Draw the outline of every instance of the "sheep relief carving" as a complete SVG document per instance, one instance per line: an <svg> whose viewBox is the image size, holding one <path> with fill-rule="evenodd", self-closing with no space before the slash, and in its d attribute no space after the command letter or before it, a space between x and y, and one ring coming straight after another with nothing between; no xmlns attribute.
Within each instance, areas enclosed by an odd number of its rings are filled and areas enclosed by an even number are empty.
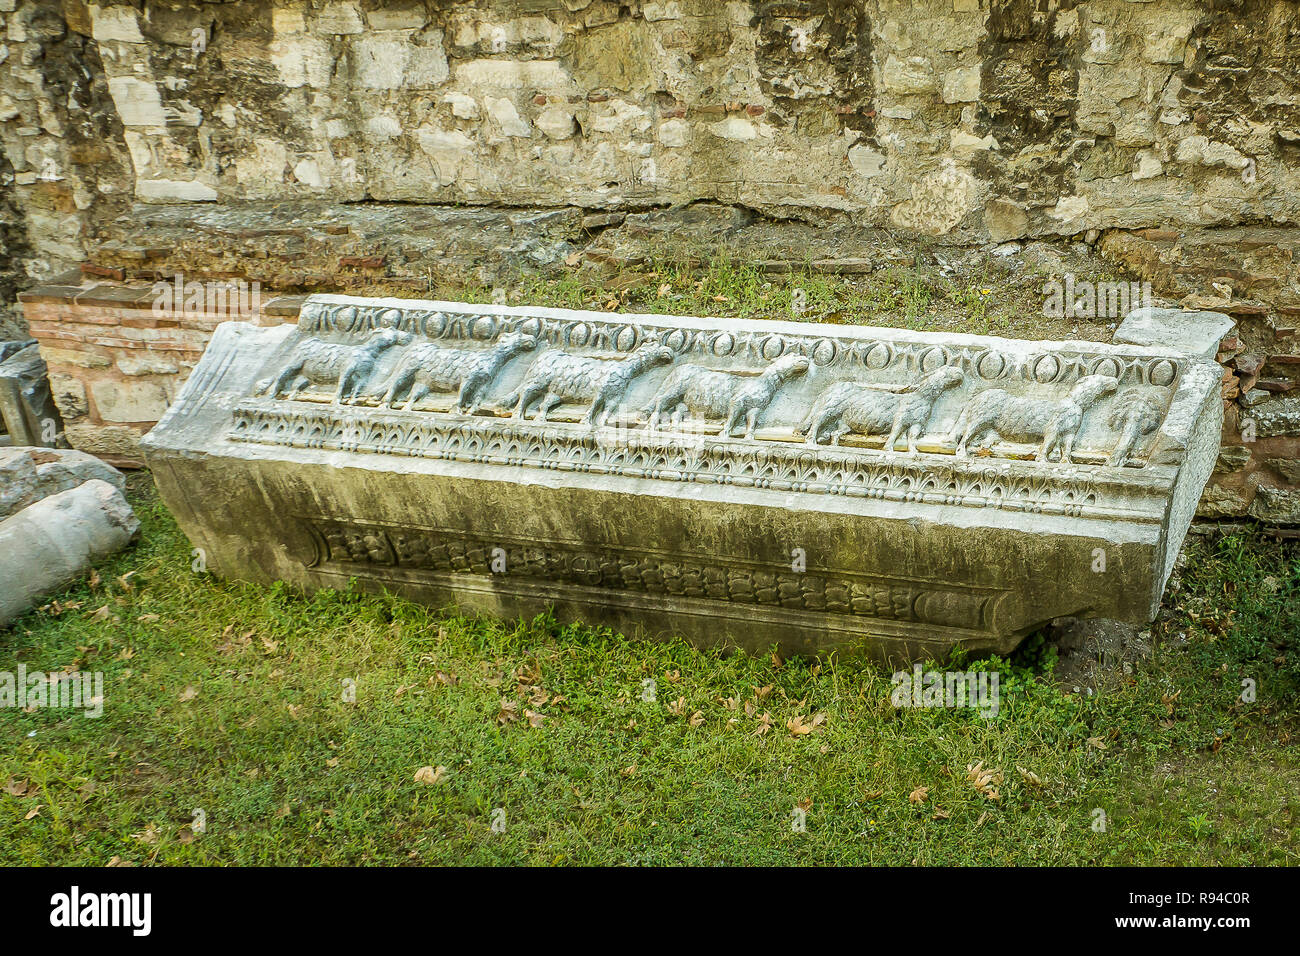
<svg viewBox="0 0 1300 956"><path fill-rule="evenodd" d="M728 333L715 334L704 351L677 328L638 329L624 322L618 335L592 341L548 319L493 323L485 334L478 315L454 337L446 334L447 325L409 324L399 309L378 313L388 326L343 330L302 325L253 390L253 399L367 407L382 413L482 417L601 430L612 424L669 440L674 432L709 433L726 443L779 442L882 450L887 454L1002 457L1065 465L1142 466L1144 447L1164 421L1176 372L1157 364L1123 366L1121 359L1075 360L1078 374L1064 375L1065 360L1049 353L1021 356L919 345L867 343L854 363L824 339L803 341L765 335L742 352Z"/></svg>

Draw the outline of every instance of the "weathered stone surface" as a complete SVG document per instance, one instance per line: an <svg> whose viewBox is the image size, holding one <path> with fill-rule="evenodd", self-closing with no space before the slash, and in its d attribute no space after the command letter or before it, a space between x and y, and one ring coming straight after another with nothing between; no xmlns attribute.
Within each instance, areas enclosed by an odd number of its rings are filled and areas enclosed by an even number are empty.
<svg viewBox="0 0 1300 956"><path fill-rule="evenodd" d="M554 607L558 615L648 636L682 634L694 640L802 652L859 644L880 657L904 660L945 653L953 644L1005 652L1039 624L1066 615L1145 622L1152 616L1218 449L1222 412L1217 365L1142 347L1054 343L796 323L629 315L313 295L296 326L221 325L183 391L142 445L160 492L212 570L235 579L319 586L388 587L422 601L508 617Z"/></svg>
<svg viewBox="0 0 1300 956"><path fill-rule="evenodd" d="M91 455L71 449L58 449L19 447L0 449L0 519L6 518L35 502L93 479L109 482L120 490L125 490L124 477L113 468Z"/></svg>
<svg viewBox="0 0 1300 956"><path fill-rule="evenodd" d="M1300 436L1300 397L1282 397L1260 402L1249 409L1248 419L1254 424L1256 438Z"/></svg>
<svg viewBox="0 0 1300 956"><path fill-rule="evenodd" d="M0 522L0 627L30 609L39 598L75 580L89 563L123 549L138 532L138 522L121 492L109 482L93 479L39 501Z"/></svg>
<svg viewBox="0 0 1300 956"><path fill-rule="evenodd" d="M1248 497L1239 489L1226 488L1210 484L1205 489L1197 506L1197 516L1211 519L1242 516L1250 505Z"/></svg>
<svg viewBox="0 0 1300 956"><path fill-rule="evenodd" d="M1116 331L1114 341L1120 344L1130 344L1171 348L1203 359L1214 359L1220 342L1236 325L1233 319L1223 313L1207 311L1189 311L1148 307L1134 310L1127 315Z"/></svg>
<svg viewBox="0 0 1300 956"><path fill-rule="evenodd" d="M11 444L53 446L61 440L61 420L53 399L47 376L47 369L37 344L33 339L22 342L5 344L18 347L8 349L8 354L0 362L0 414ZM0 357L7 350L0 348Z"/></svg>
<svg viewBox="0 0 1300 956"><path fill-rule="evenodd" d="M1251 516L1271 524L1300 525L1300 490L1287 488L1282 488L1261 484L1257 489L1249 510Z"/></svg>

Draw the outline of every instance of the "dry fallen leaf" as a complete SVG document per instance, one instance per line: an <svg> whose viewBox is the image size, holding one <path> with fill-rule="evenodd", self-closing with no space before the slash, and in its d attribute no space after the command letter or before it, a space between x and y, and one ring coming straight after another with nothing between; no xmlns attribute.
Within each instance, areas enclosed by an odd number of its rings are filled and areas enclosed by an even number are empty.
<svg viewBox="0 0 1300 956"><path fill-rule="evenodd" d="M908 799L910 804L922 804L928 799L929 787L918 787L911 792Z"/></svg>
<svg viewBox="0 0 1300 956"><path fill-rule="evenodd" d="M1099 737L1091 737L1086 740L1087 745L1093 748L1104 751L1108 748L1103 739Z"/></svg>
<svg viewBox="0 0 1300 956"><path fill-rule="evenodd" d="M687 712L687 706L684 697L680 697L676 700L668 704L667 709L669 713L675 716L684 716Z"/></svg>
<svg viewBox="0 0 1300 956"><path fill-rule="evenodd" d="M430 766L425 766L420 768L415 774L413 778L414 782L430 785L436 785L444 782L447 769L445 766L440 765L436 767Z"/></svg>
<svg viewBox="0 0 1300 956"><path fill-rule="evenodd" d="M941 808L936 807L932 815L932 819L937 820L945 820L950 818L950 814Z"/></svg>
<svg viewBox="0 0 1300 956"><path fill-rule="evenodd" d="M547 717L543 714L525 708L524 714L528 722L530 727L535 729L542 727Z"/></svg>
<svg viewBox="0 0 1300 956"><path fill-rule="evenodd" d="M1032 786L1042 788L1043 782L1038 775L1017 765L1016 769L1020 774L1023 780Z"/></svg>
<svg viewBox="0 0 1300 956"><path fill-rule="evenodd" d="M755 736L762 736L769 732L775 723L769 712L765 712L759 718L759 724L754 733Z"/></svg>
<svg viewBox="0 0 1300 956"><path fill-rule="evenodd" d="M813 727L811 723L805 724L802 715L797 715L787 720L786 725L791 734L797 737L813 733Z"/></svg>
<svg viewBox="0 0 1300 956"><path fill-rule="evenodd" d="M193 686L187 686L179 696L178 701L185 702L192 700L198 696L198 690Z"/></svg>
<svg viewBox="0 0 1300 956"><path fill-rule="evenodd" d="M25 815L24 820L30 820L39 815L43 805L38 805L34 807Z"/></svg>
<svg viewBox="0 0 1300 956"><path fill-rule="evenodd" d="M500 725L505 725L517 721L519 707L518 703L508 698L501 698L499 713L496 718L496 722Z"/></svg>
<svg viewBox="0 0 1300 956"><path fill-rule="evenodd" d="M702 725L704 721L704 717L701 711L696 710L688 720L688 724L692 727L698 727Z"/></svg>
<svg viewBox="0 0 1300 956"><path fill-rule="evenodd" d="M987 799L996 801L1000 800L1000 793L995 787L1003 782L1004 776L1000 770L994 769L984 769L983 760L967 767L967 780Z"/></svg>

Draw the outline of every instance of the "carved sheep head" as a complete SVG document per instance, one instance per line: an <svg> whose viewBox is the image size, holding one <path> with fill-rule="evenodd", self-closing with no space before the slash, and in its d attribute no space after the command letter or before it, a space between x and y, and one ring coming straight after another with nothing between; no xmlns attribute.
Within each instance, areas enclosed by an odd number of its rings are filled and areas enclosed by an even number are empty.
<svg viewBox="0 0 1300 956"><path fill-rule="evenodd" d="M677 354L669 347L653 343L646 343L637 350L638 355L643 356L649 367L665 365L672 363Z"/></svg>
<svg viewBox="0 0 1300 956"><path fill-rule="evenodd" d="M1119 395L1107 419L1108 425L1113 429L1118 430L1127 426L1130 421L1138 428L1141 434L1148 434L1156 429L1162 421L1162 413L1161 406L1153 396L1144 394L1140 388L1129 388Z"/></svg>
<svg viewBox="0 0 1300 956"><path fill-rule="evenodd" d="M503 349L508 355L513 355L534 350L537 346L537 337L521 332L514 332L503 335L498 342L498 348Z"/></svg>
<svg viewBox="0 0 1300 956"><path fill-rule="evenodd" d="M927 375L920 388L931 388L943 391L959 386L965 381L965 375L962 370L953 366L943 366Z"/></svg>
<svg viewBox="0 0 1300 956"><path fill-rule="evenodd" d="M802 355L792 353L780 357L769 366L769 371L775 375L779 376L782 380L806 373L810 367L810 362L808 358Z"/></svg>
<svg viewBox="0 0 1300 956"><path fill-rule="evenodd" d="M412 339L411 333L392 328L380 328L372 332L368 338L368 342L382 350L398 345L407 345Z"/></svg>
<svg viewBox="0 0 1300 956"><path fill-rule="evenodd" d="M1089 405L1106 395L1114 393L1118 389L1119 381L1114 376L1095 375L1081 377L1069 393L1069 398L1082 406Z"/></svg>

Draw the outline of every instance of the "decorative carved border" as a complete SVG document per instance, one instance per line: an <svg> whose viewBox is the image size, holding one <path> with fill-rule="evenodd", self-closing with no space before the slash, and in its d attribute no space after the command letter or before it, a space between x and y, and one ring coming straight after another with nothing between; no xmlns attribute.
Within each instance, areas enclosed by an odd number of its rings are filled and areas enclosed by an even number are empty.
<svg viewBox="0 0 1300 956"><path fill-rule="evenodd" d="M234 408L229 440L278 446L397 455L511 467L527 467L678 482L688 482L921 503L1153 523L1159 523L1173 479L1167 469L1106 469L983 458L913 457L870 450L691 436L652 432L464 416L436 415L281 400L245 400Z"/></svg>
<svg viewBox="0 0 1300 956"><path fill-rule="evenodd" d="M476 312L416 305L399 307L394 299L372 305L330 301L330 297L312 297L302 308L298 327L301 333L359 339L377 328L396 328L433 341L490 343L506 332L524 332L553 347L611 353L629 353L648 341L662 343L681 355L703 359L740 358L758 367L791 352L805 355L820 367L880 372L898 367L922 375L947 363L984 382L1028 382L1067 385L1084 375L1102 374L1117 377L1122 385L1175 386L1189 362L1183 357L1142 355L1126 349L1030 349L1021 353L997 348L998 339L987 339L988 344L957 340L955 344L900 338L791 332L779 327L789 323L771 323L773 328L690 328L695 319L648 315L627 316L520 309Z"/></svg>
<svg viewBox="0 0 1300 956"><path fill-rule="evenodd" d="M503 577L595 588L850 616L991 633L991 616L1007 589L964 587L850 573L809 571L798 574L786 568L720 566L714 561L647 550L588 546L580 544L506 537L488 538L445 529L402 526L324 517L299 517L318 549L310 567L333 565L364 573L376 567L454 574L493 575L492 560L504 561Z"/></svg>

